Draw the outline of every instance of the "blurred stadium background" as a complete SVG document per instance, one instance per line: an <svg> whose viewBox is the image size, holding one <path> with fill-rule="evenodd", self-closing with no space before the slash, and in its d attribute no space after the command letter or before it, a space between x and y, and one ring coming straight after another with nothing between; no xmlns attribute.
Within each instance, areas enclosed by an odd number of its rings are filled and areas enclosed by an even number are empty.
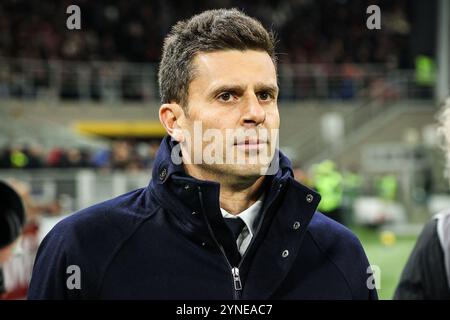
<svg viewBox="0 0 450 320"><path fill-rule="evenodd" d="M153 159L164 131L158 120L157 66L164 37L176 21L210 8L239 7L277 32L279 40L279 81L281 92L279 103L281 118L280 147L294 162L297 179L315 188L321 172L337 186L325 192L339 194L337 206L344 211L343 222L359 235L372 263L380 267L381 277L379 295L384 299L391 298L405 262L425 221L441 209L450 207L450 195L447 180L444 176L445 161L439 146L435 115L449 88L450 9L448 1L285 0L236 1L232 0L192 1L155 0L150 2L131 0L105 1L48 1L2 0L0 4L0 179L12 180L26 198L30 218L22 248L10 265L9 295L3 298L16 298L25 292L35 248L50 227L63 216L97 202L148 184ZM368 30L366 8L373 3L381 7L381 30ZM71 3L81 7L81 30L68 30L66 9Z"/></svg>

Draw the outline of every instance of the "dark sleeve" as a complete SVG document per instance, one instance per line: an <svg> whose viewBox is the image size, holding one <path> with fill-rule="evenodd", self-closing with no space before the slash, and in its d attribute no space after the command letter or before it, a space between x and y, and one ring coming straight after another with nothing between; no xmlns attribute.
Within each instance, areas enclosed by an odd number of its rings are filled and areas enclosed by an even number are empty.
<svg viewBox="0 0 450 320"><path fill-rule="evenodd" d="M38 250L33 269L32 276L28 292L28 299L36 300L57 299L67 299L66 278L66 256L62 234L53 229L43 240Z"/></svg>
<svg viewBox="0 0 450 320"><path fill-rule="evenodd" d="M450 293L447 285L446 274L442 249L437 232L437 220L435 218L426 224L414 248L404 269L393 299L409 300L430 299L450 299Z"/></svg>

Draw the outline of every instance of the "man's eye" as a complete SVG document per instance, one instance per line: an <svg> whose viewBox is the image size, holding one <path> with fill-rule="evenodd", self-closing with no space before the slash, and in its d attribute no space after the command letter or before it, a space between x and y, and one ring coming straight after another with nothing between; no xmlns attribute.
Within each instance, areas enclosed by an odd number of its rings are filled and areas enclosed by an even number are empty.
<svg viewBox="0 0 450 320"><path fill-rule="evenodd" d="M224 101L230 101L232 98L232 94L228 92L226 92L221 94L217 97L221 100Z"/></svg>
<svg viewBox="0 0 450 320"><path fill-rule="evenodd" d="M272 97L270 93L267 92L263 92L259 94L259 99L264 101L267 100L271 99Z"/></svg>

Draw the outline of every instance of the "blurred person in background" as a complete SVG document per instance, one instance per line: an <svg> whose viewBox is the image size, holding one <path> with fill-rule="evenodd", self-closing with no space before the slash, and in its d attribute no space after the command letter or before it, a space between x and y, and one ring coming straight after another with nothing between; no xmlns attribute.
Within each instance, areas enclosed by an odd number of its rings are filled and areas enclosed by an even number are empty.
<svg viewBox="0 0 450 320"><path fill-rule="evenodd" d="M348 170L345 170L342 175L343 182L343 186L342 209L346 214L346 223L351 226L354 222L355 213L354 210L354 205L358 198L363 194L364 182L363 176L355 169L355 165L350 165Z"/></svg>
<svg viewBox="0 0 450 320"><path fill-rule="evenodd" d="M313 166L312 170L313 182L314 188L318 191L321 196L321 201L319 204L318 209L323 213L332 219L340 223L344 223L344 213L342 209L343 201L343 179L342 174L338 171L335 163L330 160L326 160Z"/></svg>
<svg viewBox="0 0 450 320"><path fill-rule="evenodd" d="M17 192L8 184L0 180L0 255L0 264L6 262L10 257L17 240L21 234L23 226L25 222L25 210L21 199Z"/></svg>
<svg viewBox="0 0 450 320"><path fill-rule="evenodd" d="M387 203L391 203L395 201L397 197L398 189L398 184L397 177L392 174L383 174L376 177L374 183L374 188L379 199Z"/></svg>
<svg viewBox="0 0 450 320"><path fill-rule="evenodd" d="M42 215L57 215L61 213L61 207L57 201L44 204L37 204L32 198L30 186L25 182L15 179L8 179L4 181L0 181L0 267L0 299L26 299L33 264L39 243L39 235L40 219Z"/></svg>
<svg viewBox="0 0 450 320"><path fill-rule="evenodd" d="M425 299L442 300L440 299L450 300L450 208L435 215L424 227L404 269L393 299L415 299L420 300ZM450 172L450 98L448 98L442 110L439 115L439 133L444 142L444 149L447 160L447 176Z"/></svg>
<svg viewBox="0 0 450 320"><path fill-rule="evenodd" d="M2 181L0 181L0 299L3 299L9 289L7 285L7 276L4 270L5 265L9 262L14 253L15 248L18 244L18 240L22 233L25 222L25 211L23 203L17 192L9 185Z"/></svg>

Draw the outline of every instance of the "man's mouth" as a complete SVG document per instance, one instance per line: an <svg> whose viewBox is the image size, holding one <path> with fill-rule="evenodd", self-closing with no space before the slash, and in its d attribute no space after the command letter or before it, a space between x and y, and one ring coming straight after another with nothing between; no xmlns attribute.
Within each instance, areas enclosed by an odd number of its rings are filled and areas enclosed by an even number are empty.
<svg viewBox="0 0 450 320"><path fill-rule="evenodd" d="M266 146L268 142L267 140L264 140L256 138L248 138L240 141L236 141L234 144L235 145L239 148L246 150L258 150Z"/></svg>

